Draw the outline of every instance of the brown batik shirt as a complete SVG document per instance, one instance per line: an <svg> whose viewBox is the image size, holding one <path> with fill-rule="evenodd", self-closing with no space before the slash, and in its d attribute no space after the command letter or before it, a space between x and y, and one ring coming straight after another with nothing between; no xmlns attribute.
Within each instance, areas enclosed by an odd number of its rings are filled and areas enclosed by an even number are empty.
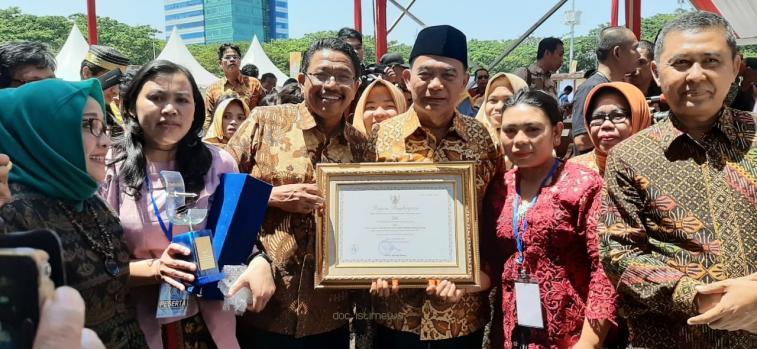
<svg viewBox="0 0 757 349"><path fill-rule="evenodd" d="M287 212L277 208L269 207L259 235L260 242L274 263L276 291L264 310L259 314L247 313L239 320L243 326L250 326L271 332L299 337L328 332L347 324L346 314L352 314L350 298L345 290L314 290L315 218L314 214L300 214ZM329 138L318 129L315 119L305 104L257 107L228 143L227 150L238 162L240 171L277 186L291 184L315 183L315 168L317 163L345 163L360 162L365 151L366 140L364 135L347 123L343 123L341 131Z"/></svg>
<svg viewBox="0 0 757 349"><path fill-rule="evenodd" d="M253 77L249 77L239 74L237 81L233 82L224 77L209 86L206 91L205 101L205 119L203 129L206 131L212 122L214 111L218 103L223 97L228 95L237 97L244 101L250 110L254 109L260 100L264 97L266 93L259 80Z"/></svg>
<svg viewBox="0 0 757 349"><path fill-rule="evenodd" d="M757 337L745 331L730 332L713 330L706 326L688 326L685 320L698 314L695 286L757 273L757 140L754 114L724 108L716 123L699 142L682 131L675 116L639 133L615 147L609 156L605 175L607 192L604 196L600 223L601 251L606 273L615 282L631 332L631 343L634 347L657 348L757 348Z"/></svg>
<svg viewBox="0 0 757 349"><path fill-rule="evenodd" d="M465 117L456 112L447 135L442 140L436 140L431 131L421 126L415 111L412 107L409 111L374 126L368 160L372 157L379 162L431 162L476 161L476 176L477 200L479 209L487 187L497 168L499 156L489 133L483 124L472 118ZM437 340L464 336L482 329L489 319L487 292L464 295L460 303L452 304L427 296L424 289L401 289L398 294L383 298L374 297L374 312L381 314L389 314L385 317L391 320L377 319L378 323L391 329L418 334L422 340Z"/></svg>

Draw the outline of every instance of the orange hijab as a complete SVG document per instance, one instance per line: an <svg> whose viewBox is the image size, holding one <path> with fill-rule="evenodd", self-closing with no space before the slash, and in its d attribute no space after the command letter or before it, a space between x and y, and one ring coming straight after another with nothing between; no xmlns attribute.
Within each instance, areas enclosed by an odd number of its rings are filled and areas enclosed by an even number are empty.
<svg viewBox="0 0 757 349"><path fill-rule="evenodd" d="M407 105L405 97L402 91L391 83L382 79L377 79L366 87L356 105L352 123L355 128L364 134L370 135L371 130L366 128L364 123L363 116L369 95L375 86L381 85L387 88L394 102L397 112L397 116L407 111Z"/></svg>
<svg viewBox="0 0 757 349"><path fill-rule="evenodd" d="M620 93L626 100L631 110L631 117L630 121L631 131L631 135L635 134L651 125L651 113L643 93L634 85L624 82L611 82L609 83L603 83L596 86L589 92L584 105L584 112L585 123L588 127L591 117L590 108L596 107L591 103L600 90L613 89ZM606 162L607 154L598 147L599 141L590 133L591 140L594 146L595 161L600 170L600 173L604 173Z"/></svg>

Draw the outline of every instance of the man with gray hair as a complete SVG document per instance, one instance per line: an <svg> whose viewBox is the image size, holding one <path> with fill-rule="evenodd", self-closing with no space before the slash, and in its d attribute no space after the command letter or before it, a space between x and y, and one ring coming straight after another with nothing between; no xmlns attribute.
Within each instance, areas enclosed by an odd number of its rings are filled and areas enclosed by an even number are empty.
<svg viewBox="0 0 757 349"><path fill-rule="evenodd" d="M638 41L632 31L624 27L606 27L600 33L596 54L598 61L598 67L596 73L590 77L578 87L575 93L572 120L572 133L576 150L580 153L585 153L593 148L583 116L584 104L589 92L597 85L614 81L623 81L626 75L634 72L638 66L639 54L637 50Z"/></svg>
<svg viewBox="0 0 757 349"><path fill-rule="evenodd" d="M0 44L0 89L11 87L18 87L26 83L55 77L54 72L56 65L55 58L49 50L48 46L40 42L30 41L24 41L20 42L11 42Z"/></svg>
<svg viewBox="0 0 757 349"><path fill-rule="evenodd" d="M741 63L737 51L734 34L728 22L716 14L705 12L692 12L680 16L664 26L656 42L652 72L670 106L669 117L616 146L609 155L605 172L606 188L598 230L601 235L600 252L606 273L615 283L630 330L631 347L661 348L757 348L757 204L757 115L724 107L724 101Z"/></svg>

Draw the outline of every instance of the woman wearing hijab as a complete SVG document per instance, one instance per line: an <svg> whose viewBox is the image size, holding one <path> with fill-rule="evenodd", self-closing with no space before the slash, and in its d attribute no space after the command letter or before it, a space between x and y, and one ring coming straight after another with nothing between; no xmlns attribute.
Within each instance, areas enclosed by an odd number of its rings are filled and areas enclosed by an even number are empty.
<svg viewBox="0 0 757 349"><path fill-rule="evenodd" d="M591 141L594 145L594 151L571 159L570 162L586 166L604 175L605 165L608 152L617 144L651 125L651 114L644 95L638 88L631 84L623 82L612 82L598 85L591 90L587 97L584 109L585 124L589 127Z"/></svg>
<svg viewBox="0 0 757 349"><path fill-rule="evenodd" d="M250 113L250 110L243 100L233 96L229 96L219 102L213 114L213 120L206 134L203 138L204 143L212 144L224 148L226 144Z"/></svg>
<svg viewBox="0 0 757 349"><path fill-rule="evenodd" d="M407 106L403 92L397 87L385 80L381 79L377 79L366 87L357 103L352 124L355 128L364 134L370 136L373 125L407 111Z"/></svg>
<svg viewBox="0 0 757 349"><path fill-rule="evenodd" d="M480 121L487 129L497 149L501 150L501 143L499 135L501 126L502 118L506 102L516 93L524 89L528 89L527 83L519 77L513 74L507 73L496 73L489 81L482 97L483 103L476 116L476 120ZM504 155L504 169L507 170L512 167L512 162Z"/></svg>
<svg viewBox="0 0 757 349"><path fill-rule="evenodd" d="M505 105L508 99L520 90L529 88L527 84L523 79L513 74L507 73L498 73L491 78L488 83L484 93L482 106L476 115L476 119L484 124L489 131L495 144L499 146L499 132L501 127L502 117Z"/></svg>
<svg viewBox="0 0 757 349"><path fill-rule="evenodd" d="M86 327L94 330L107 348L146 348L145 340L135 318L135 311L131 304L127 282L130 276L128 248L122 238L123 232L118 219L103 200L96 194L98 183L105 178L105 156L110 144L110 131L104 122L105 104L101 87L97 79L75 82L51 79L27 84L19 88L0 90L0 151L14 160L9 176L10 190L13 194L12 200L0 209L0 216L4 222L1 226L0 233L38 229L51 229L60 235L68 284L79 291L86 304Z"/></svg>

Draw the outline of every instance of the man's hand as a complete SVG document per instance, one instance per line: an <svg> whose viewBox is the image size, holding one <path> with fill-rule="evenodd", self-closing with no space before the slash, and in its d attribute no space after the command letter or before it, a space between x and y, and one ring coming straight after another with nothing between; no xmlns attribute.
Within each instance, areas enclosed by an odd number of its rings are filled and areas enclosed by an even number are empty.
<svg viewBox="0 0 757 349"><path fill-rule="evenodd" d="M9 188L8 178L10 170L12 169L12 164L8 156L4 154L0 154L0 207L7 203L11 201L12 197Z"/></svg>
<svg viewBox="0 0 757 349"><path fill-rule="evenodd" d="M288 212L304 214L310 213L323 206L324 201L322 193L316 184L292 184L288 185L275 186L272 190L269 202L269 206L278 208Z"/></svg>
<svg viewBox="0 0 757 349"><path fill-rule="evenodd" d="M399 280L395 279L383 279L379 278L379 279L372 281L370 289L370 294L381 297L387 297L392 294L396 294L399 290Z"/></svg>
<svg viewBox="0 0 757 349"><path fill-rule="evenodd" d="M429 284L426 290L427 295L436 297L441 300L448 303L456 303L460 301L465 293L465 290L457 289L455 283L447 280L443 280L440 282L437 280L429 280Z"/></svg>
<svg viewBox="0 0 757 349"><path fill-rule="evenodd" d="M757 282L754 274L746 277L725 280L713 283L708 285L697 287L699 294L697 297L703 296L709 298L708 296L722 294L722 298L718 302L703 313L688 320L688 325L699 325L706 324L710 327L717 330L726 330L730 331L745 330L753 333L757 333L757 288ZM707 308L707 304L703 307Z"/></svg>

